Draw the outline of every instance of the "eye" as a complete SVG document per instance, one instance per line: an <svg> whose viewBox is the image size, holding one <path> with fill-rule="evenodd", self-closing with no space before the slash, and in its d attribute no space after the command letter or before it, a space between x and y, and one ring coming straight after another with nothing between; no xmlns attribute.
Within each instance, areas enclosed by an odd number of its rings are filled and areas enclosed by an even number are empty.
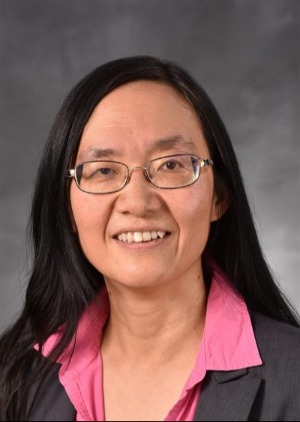
<svg viewBox="0 0 300 422"><path fill-rule="evenodd" d="M120 169L118 165L114 163L109 163L103 162L105 163L93 162L89 162L84 164L83 172L82 176L86 179L102 181L111 179L115 177L120 173Z"/></svg>
<svg viewBox="0 0 300 422"><path fill-rule="evenodd" d="M181 163L177 160L176 160L172 159L174 160L169 160L164 162L159 166L158 171L169 171L180 170L182 167L182 163Z"/></svg>
<svg viewBox="0 0 300 422"><path fill-rule="evenodd" d="M110 168L104 167L106 168L99 168L98 171L100 173L103 175L109 175L114 171Z"/></svg>
<svg viewBox="0 0 300 422"><path fill-rule="evenodd" d="M174 161L170 161L166 163L165 162L165 167L170 170L174 170L172 169L176 168L176 163Z"/></svg>
<svg viewBox="0 0 300 422"><path fill-rule="evenodd" d="M117 175L118 173L117 169L115 169L111 167L98 167L91 175L90 177L95 178L103 178L101 179L107 178L111 178Z"/></svg>

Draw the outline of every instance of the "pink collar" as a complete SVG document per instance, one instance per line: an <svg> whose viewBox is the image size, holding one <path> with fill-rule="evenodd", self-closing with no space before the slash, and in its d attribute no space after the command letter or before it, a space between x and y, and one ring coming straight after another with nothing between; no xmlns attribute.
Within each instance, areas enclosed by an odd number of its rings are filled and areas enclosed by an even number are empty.
<svg viewBox="0 0 300 422"><path fill-rule="evenodd" d="M207 370L226 371L236 370L244 368L258 366L262 364L255 338L248 310L244 301L238 293L232 288L219 268L214 265L212 282L208 297L205 325L202 339L197 357L195 366L185 386L185 390L193 388L193 386L203 380Z"/></svg>
<svg viewBox="0 0 300 422"><path fill-rule="evenodd" d="M174 409L184 401L186 394L203 380L208 370L228 371L262 365L249 315L245 302L230 285L218 267L214 264L212 282L208 297L204 331L194 368L191 373L184 387L180 398ZM83 313L80 319L76 335L76 343L70 345L58 361L62 365L59 374L60 382L64 385L67 392L78 412L78 420L89 420L103 414L103 403L99 398L99 392L102 388L102 361L100 351L103 329L109 317L109 300L105 285L96 300ZM43 347L42 354L47 357L61 336L61 330L48 338Z"/></svg>
<svg viewBox="0 0 300 422"><path fill-rule="evenodd" d="M211 286L208 297L205 326L202 341L200 345L199 355L205 353L205 370L233 370L262 364L257 347L248 310L244 301L232 288L220 270L214 266ZM64 366L68 363L68 373L72 368L76 369L76 373L81 372L88 363L99 353L103 329L109 316L109 302L106 288L103 287L98 297L81 316L76 335L76 343L71 361L69 363L69 352L74 348L70 346L58 361ZM61 336L60 331L50 336L45 343L42 350L43 355L47 356Z"/></svg>

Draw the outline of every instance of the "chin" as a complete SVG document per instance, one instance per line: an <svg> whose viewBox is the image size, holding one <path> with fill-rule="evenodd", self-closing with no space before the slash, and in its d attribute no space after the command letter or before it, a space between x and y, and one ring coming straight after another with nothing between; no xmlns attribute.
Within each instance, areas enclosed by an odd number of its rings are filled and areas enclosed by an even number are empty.
<svg viewBox="0 0 300 422"><path fill-rule="evenodd" d="M126 275L123 272L121 281L118 277L104 276L106 283L114 285L123 286L121 287L128 288L138 290L142 290L146 289L146 290L158 287L164 284L163 282L163 278L162 274L157 276L153 276L149 277L149 270L147 274L143 273L130 273Z"/></svg>

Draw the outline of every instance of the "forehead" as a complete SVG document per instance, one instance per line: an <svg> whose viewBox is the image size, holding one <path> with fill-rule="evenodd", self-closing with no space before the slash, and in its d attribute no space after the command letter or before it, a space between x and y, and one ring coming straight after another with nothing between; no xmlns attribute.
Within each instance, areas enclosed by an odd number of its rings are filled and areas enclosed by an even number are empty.
<svg viewBox="0 0 300 422"><path fill-rule="evenodd" d="M204 141L200 121L192 105L174 88L165 84L151 81L137 81L119 87L103 98L94 110L84 129L79 149L82 156L88 150L98 148L125 150L145 150L156 145L161 148L164 144L163 140L168 140L168 145L173 146L170 140L174 139L176 146L182 144L191 145L194 141L198 148Z"/></svg>

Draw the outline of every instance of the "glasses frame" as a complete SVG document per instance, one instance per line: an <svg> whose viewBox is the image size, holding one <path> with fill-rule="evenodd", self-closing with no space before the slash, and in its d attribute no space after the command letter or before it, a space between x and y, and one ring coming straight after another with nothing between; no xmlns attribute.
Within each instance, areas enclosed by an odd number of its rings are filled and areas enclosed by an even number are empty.
<svg viewBox="0 0 300 422"><path fill-rule="evenodd" d="M208 166L213 166L214 164L212 160L208 158L204 159L199 158L196 154L174 154L173 155L169 155L155 158L147 162L145 166L136 166L130 167L123 163L118 161L112 160L90 160L78 163L77 163L73 169L67 169L66 177L75 179L76 186L83 192L94 195L101 195L119 192L130 182L131 176L133 171L138 170L143 170L144 175L146 180L156 187L160 189L177 189L186 187L191 185L195 183L200 177L201 172L201 168ZM123 165L127 170L126 177L122 185L119 189L107 192L93 192L87 191L81 188L77 178L77 169L78 167L91 162L98 162L115 163ZM152 162L162 159L174 157L178 157L179 156L185 156L193 158L197 160L199 165L199 173L197 177L190 183L174 187L162 187L155 184L151 179L148 169Z"/></svg>

